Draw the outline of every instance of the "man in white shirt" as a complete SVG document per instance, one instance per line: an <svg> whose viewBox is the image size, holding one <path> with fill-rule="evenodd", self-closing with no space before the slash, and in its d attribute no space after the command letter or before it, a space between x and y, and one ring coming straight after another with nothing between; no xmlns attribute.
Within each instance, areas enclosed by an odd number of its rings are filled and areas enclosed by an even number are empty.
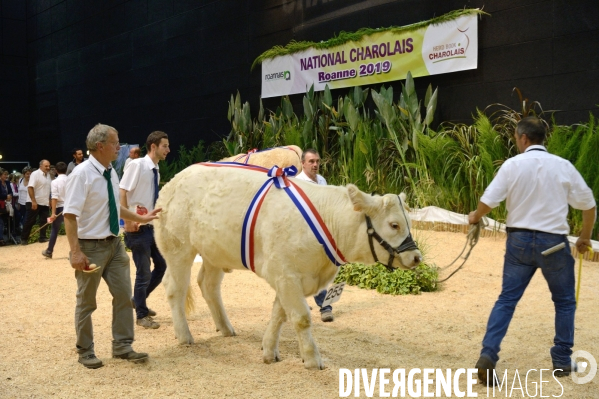
<svg viewBox="0 0 599 399"><path fill-rule="evenodd" d="M80 148L76 148L72 150L73 160L68 165L66 175L68 176L73 171L75 167L79 165L86 160L84 158L83 152Z"/></svg>
<svg viewBox="0 0 599 399"><path fill-rule="evenodd" d="M47 231L46 220L49 215L49 202L51 186L50 163L48 160L41 160L39 169L31 174L28 185L28 192L31 202L26 202L26 219L21 236L21 245L28 245L29 236L38 216L39 216L42 227L40 231L39 240L40 243L48 242L46 231Z"/></svg>
<svg viewBox="0 0 599 399"><path fill-rule="evenodd" d="M114 358L124 359L136 363L145 362L148 358L147 353L138 353L133 350L131 345L134 339L134 326L131 299L130 260L123 244L119 238L119 217L146 224L156 218L161 209L157 209L145 215L139 215L119 205L118 176L110 164L117 159L120 148L118 133L115 128L99 123L91 129L85 142L90 153L89 159L75 168L67 180L64 204L65 227L70 248L70 262L75 271L77 283L77 302L75 310L76 348L79 355L79 363L88 368L95 369L103 366L102 361L95 356L93 335L92 314L96 308L96 295L100 282L104 279L113 298L112 303L112 354ZM92 264L97 268L90 268Z"/></svg>
<svg viewBox="0 0 599 399"><path fill-rule="evenodd" d="M302 172L295 177L299 179L322 185L327 185L325 178L318 174L320 163L320 157L317 151L313 149L307 149L302 154L301 160L302 164ZM322 306L322 304L328 291L324 289L317 295L313 297L316 303L320 308L322 322L330 322L334 321L334 317L332 313L332 305Z"/></svg>
<svg viewBox="0 0 599 399"><path fill-rule="evenodd" d="M576 243L577 250L583 254L591 245L590 239L596 215L596 205L593 194L580 174L569 161L548 153L543 145L546 135L546 128L537 117L526 117L518 123L514 137L520 154L504 162L497 174L485 191L476 210L469 214L469 222L473 225L505 199L508 212L506 224L508 234L504 264L502 291L489 317L480 357L476 365L479 379L488 385L494 385L493 371L499 358L500 345L506 333L517 304L534 274L540 268L551 292L555 308L555 330L554 345L550 351L555 377L566 376L576 370L571 361L572 348L574 340L575 293L574 262L567 237L569 227L567 222L568 206L582 210L583 224L581 233Z"/></svg>
<svg viewBox="0 0 599 399"><path fill-rule="evenodd" d="M123 173L125 172L129 165L131 161L136 160L134 159L139 159L141 155L141 151L139 147L132 147L129 152L129 156L126 160L123 169Z"/></svg>
<svg viewBox="0 0 599 399"><path fill-rule="evenodd" d="M132 222L125 222L125 243L131 250L133 259L136 266L136 276L133 302L137 317L136 324L145 328L152 329L160 328L160 324L151 318L157 314L147 307L146 301L151 292L160 284L166 270L166 263L158 249L154 237L153 224L140 225ZM120 196L121 204L134 212L137 206L150 212L154 209L159 190L159 179L158 165L159 161L164 160L170 151L168 138L167 134L161 131L154 131L148 137L146 143L148 154L143 158L134 159L129 163L120 183ZM153 262L155 268L151 271L151 261Z"/></svg>
<svg viewBox="0 0 599 399"><path fill-rule="evenodd" d="M52 228L50 238L47 249L42 251L42 255L47 258L52 258L53 249L57 239L60 228L64 220L64 216L62 215L64 203L65 191L67 177L66 173L67 167L66 163L62 162L58 162L56 165L57 178L51 182L51 209L52 211L49 220L52 220Z"/></svg>

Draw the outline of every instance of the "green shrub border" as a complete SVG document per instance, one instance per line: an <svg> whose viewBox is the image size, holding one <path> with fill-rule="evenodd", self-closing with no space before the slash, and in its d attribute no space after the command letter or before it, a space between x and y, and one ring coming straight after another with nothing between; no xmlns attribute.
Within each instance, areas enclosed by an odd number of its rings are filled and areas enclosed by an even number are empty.
<svg viewBox="0 0 599 399"><path fill-rule="evenodd" d="M438 271L435 265L430 266L426 264L421 264L413 270L407 270L397 269L390 273L381 263L373 266L356 263L350 263L340 267L340 269L335 279L335 283L344 282L350 285L365 289L374 289L381 294L400 295L414 294L416 295L422 292L432 292L437 290Z"/></svg>

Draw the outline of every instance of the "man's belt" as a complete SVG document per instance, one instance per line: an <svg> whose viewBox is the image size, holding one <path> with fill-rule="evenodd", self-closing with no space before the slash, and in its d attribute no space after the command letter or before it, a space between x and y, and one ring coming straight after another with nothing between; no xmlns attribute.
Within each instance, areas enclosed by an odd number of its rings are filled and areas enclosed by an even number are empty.
<svg viewBox="0 0 599 399"><path fill-rule="evenodd" d="M80 241L100 242L106 241L110 241L118 237L115 236L113 235L107 237L98 239L87 239L79 238Z"/></svg>

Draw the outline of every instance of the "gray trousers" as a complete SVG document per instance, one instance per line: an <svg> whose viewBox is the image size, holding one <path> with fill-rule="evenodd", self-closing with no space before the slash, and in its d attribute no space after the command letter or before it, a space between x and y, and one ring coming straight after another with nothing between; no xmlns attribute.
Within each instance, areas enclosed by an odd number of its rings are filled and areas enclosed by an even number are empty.
<svg viewBox="0 0 599 399"><path fill-rule="evenodd" d="M130 260L119 237L108 241L93 241L79 240L81 250L89 259L90 263L98 265L102 270L92 273L86 273L76 270L75 275L77 282L77 302L75 312L75 325L77 338L76 347L80 356L95 354L93 336L92 313L97 309L96 295L101 279L105 280L113 299L112 336L113 334L112 349L113 355L119 355L132 351L131 345L134 339L134 321L131 300L132 292L130 274Z"/></svg>

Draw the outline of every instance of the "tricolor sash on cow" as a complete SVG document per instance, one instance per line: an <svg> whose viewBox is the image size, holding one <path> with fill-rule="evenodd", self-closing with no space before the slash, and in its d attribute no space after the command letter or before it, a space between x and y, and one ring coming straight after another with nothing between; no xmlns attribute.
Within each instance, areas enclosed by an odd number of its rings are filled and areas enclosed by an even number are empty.
<svg viewBox="0 0 599 399"><path fill-rule="evenodd" d="M254 196L244 217L241 241L241 257L243 266L255 272L254 261L254 231L258 215L263 202L268 192L273 185L279 189L284 189L308 224L318 241L323 247L329 259L337 266L347 263L343 255L337 246L332 235L316 209L303 190L296 184L287 178L297 174L297 168L293 166L284 169L277 166L268 169L257 166L242 164L234 162L216 162L212 163L201 163L200 165L215 167L231 167L259 171L267 174L268 178Z"/></svg>

